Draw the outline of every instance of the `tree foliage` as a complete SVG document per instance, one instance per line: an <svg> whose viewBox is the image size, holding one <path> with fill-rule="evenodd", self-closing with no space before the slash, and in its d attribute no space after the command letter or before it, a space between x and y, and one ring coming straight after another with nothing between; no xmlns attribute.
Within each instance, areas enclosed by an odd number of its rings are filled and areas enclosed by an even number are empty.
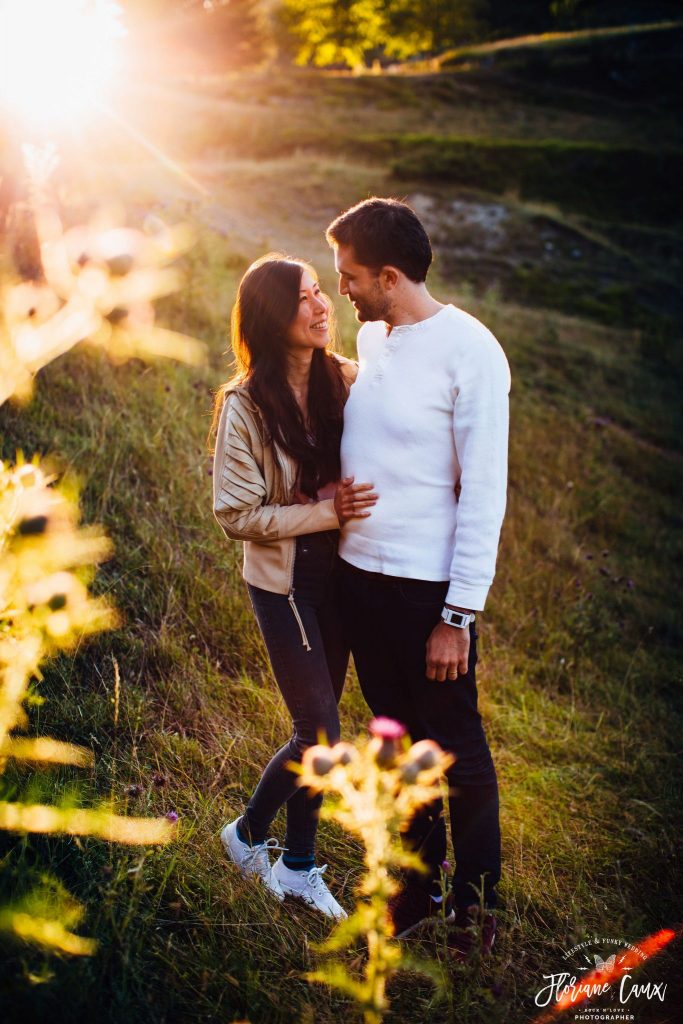
<svg viewBox="0 0 683 1024"><path fill-rule="evenodd" d="M298 63L325 66L339 64L359 68L376 60L406 60L413 56L435 54L475 41L568 28L577 28L652 21L677 15L674 0L648 3L638 0L522 0L513 4L505 0L336 0L281 0L285 28L297 43L296 59Z"/></svg>
<svg viewBox="0 0 683 1024"><path fill-rule="evenodd" d="M321 65L342 64L355 68L381 57L403 59L419 54L436 51L471 40L482 27L481 17L485 10L485 0L387 0L324 0L314 5L308 0L283 0L286 25L299 44L297 63Z"/></svg>

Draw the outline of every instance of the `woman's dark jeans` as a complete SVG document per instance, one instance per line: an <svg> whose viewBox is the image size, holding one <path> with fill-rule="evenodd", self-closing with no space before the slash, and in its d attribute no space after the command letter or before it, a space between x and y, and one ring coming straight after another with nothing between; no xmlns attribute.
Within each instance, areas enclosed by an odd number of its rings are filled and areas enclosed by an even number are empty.
<svg viewBox="0 0 683 1024"><path fill-rule="evenodd" d="M310 649L305 647L300 626L287 596L273 593L248 585L252 605L267 648L275 678L293 721L293 736L271 759L247 807L241 826L253 844L265 840L278 809L286 802L287 822L285 845L291 855L310 856L314 849L321 795L312 796L297 784L297 776L287 768L288 762L299 762L304 749L319 742L321 733L331 745L339 740L340 730L337 706L342 693L349 655L343 632L337 599L336 553L339 531L325 531L297 537L293 584L294 600Z"/></svg>
<svg viewBox="0 0 683 1024"><path fill-rule="evenodd" d="M426 677L426 642L439 621L449 583L398 578L356 569L339 559L340 602L363 695L375 715L392 717L405 725L413 741L429 737L457 758L447 773L452 838L456 863L453 879L453 895L456 906L463 907L478 902L483 877L483 896L487 906L495 906L495 888L500 876L500 838L496 774L478 710L475 670L477 658L476 633L472 624L468 672L453 681L437 682ZM446 831L441 800L417 812L404 836L409 846L418 851L430 871L423 884L437 894L436 880L446 853Z"/></svg>

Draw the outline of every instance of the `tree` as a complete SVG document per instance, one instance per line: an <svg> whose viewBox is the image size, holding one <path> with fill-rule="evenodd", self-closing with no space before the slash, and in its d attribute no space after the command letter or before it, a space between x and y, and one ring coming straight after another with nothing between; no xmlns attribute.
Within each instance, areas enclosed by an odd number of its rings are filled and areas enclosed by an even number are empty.
<svg viewBox="0 0 683 1024"><path fill-rule="evenodd" d="M469 41L483 28L481 16L486 6L486 0L373 0L328 0L314 5L308 0L283 0L286 24L298 43L297 63L312 63L319 66L342 63L352 67L360 66L377 57L407 59L418 54L434 52Z"/></svg>

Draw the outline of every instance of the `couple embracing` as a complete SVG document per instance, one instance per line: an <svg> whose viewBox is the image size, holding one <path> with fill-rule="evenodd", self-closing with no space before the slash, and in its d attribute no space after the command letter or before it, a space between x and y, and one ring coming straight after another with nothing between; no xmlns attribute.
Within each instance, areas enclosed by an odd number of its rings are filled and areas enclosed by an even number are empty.
<svg viewBox="0 0 683 1024"><path fill-rule="evenodd" d="M353 303L359 323L357 364L332 352L332 304L321 292L314 269L302 261L271 254L253 263L241 281L232 316L232 342L238 374L218 391L213 510L227 537L244 541L244 576L276 680L293 721L292 738L273 755L242 814L220 832L226 853L244 875L257 875L276 897L295 896L332 918L346 916L315 861L315 845L320 799L301 788L288 766L323 734L331 745L340 739L338 708L351 649L363 694L373 713L401 721L413 741L429 737L456 758L448 772L450 821L455 863L446 909L456 952L466 953L475 933L487 952L495 935L495 890L501 873L497 777L477 707L475 612L482 610L493 576L506 495L509 371L503 351L489 330L465 312L432 298L425 283L433 252L425 229L407 203L373 197L344 212L327 229L342 293ZM442 801L417 812L403 838L429 868L425 876L407 872L390 906L393 933L400 938L442 914L440 874L447 847ZM286 836L282 848L268 833L281 806L286 806Z"/></svg>

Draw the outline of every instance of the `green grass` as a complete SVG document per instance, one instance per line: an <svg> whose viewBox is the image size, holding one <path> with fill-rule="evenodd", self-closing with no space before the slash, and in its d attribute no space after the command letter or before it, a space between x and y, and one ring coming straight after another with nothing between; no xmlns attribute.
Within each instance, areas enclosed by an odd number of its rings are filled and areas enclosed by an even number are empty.
<svg viewBox="0 0 683 1024"><path fill-rule="evenodd" d="M102 952L91 961L52 961L35 951L9 951L4 993L17 1007L51 1014L67 994L74 1013L116 1022L142 1012L149 1021L239 1019L244 1014L253 1022L338 1019L341 1001L302 982L300 973L317 960L311 944L325 934L326 925L296 907L273 907L224 866L216 834L222 821L240 808L270 752L287 734L287 723L239 579L239 546L226 543L212 520L204 440L212 385L220 380L221 319L206 333L214 363L208 375L164 365L114 367L89 355L73 355L44 372L31 409L2 411L5 458L17 447L48 450L83 477L86 519L104 522L117 548L98 580L126 616L125 627L50 667L41 690L49 700L33 717L34 728L95 747L98 765L80 797L110 794L131 812L179 811L183 827L179 842L168 849L131 853L93 841L31 840L5 845L3 884L20 890L48 871L87 905L84 930L101 938ZM497 578L483 630L480 690L501 777L505 855L501 944L495 961L479 975L454 978L458 1021L525 1020L525 998L561 950L593 932L636 939L676 918L674 839L679 826L680 792L673 754L681 714L675 653L681 642L681 620L667 597L670 571L681 550L673 529L677 431L667 423L668 384L647 368L625 335L583 322L490 303L483 311L469 303L494 328L510 355L514 375L510 502ZM208 287L185 308L186 324L209 325L212 294L235 287L215 238L200 253ZM337 828L323 825L320 847L348 901L358 877L358 849ZM405 976L394 987L394 1020L449 1019L432 1004L429 986ZM353 682L343 702L344 732L355 735L368 716ZM112 718L113 656L121 667L123 712L117 730ZM23 771L11 771L1 783L21 791L30 781ZM25 979L51 971L51 982L33 986ZM41 774L40 786L50 794L57 780ZM124 796L130 782L144 787L138 798ZM503 990L489 1008L486 992Z"/></svg>
<svg viewBox="0 0 683 1024"><path fill-rule="evenodd" d="M626 207L633 222L669 224L679 216L675 184L683 171L683 151L616 147L598 143L577 143L554 139L535 141L404 134L359 140L360 149L392 157L391 166L398 179L419 180L445 180L455 186L472 186L493 194L502 194L507 190L515 191L526 199L540 199L600 220L621 220Z"/></svg>
<svg viewBox="0 0 683 1024"><path fill-rule="evenodd" d="M42 372L30 407L0 409L1 458L38 451L83 480L84 519L105 524L116 551L96 579L123 613L123 626L49 666L39 689L48 701L31 710L31 730L90 745L97 755L93 771L30 772L11 766L0 779L0 793L88 803L104 796L129 813L180 813L179 842L159 850L127 850L91 840L0 837L0 903L42 885L55 905L68 906L67 891L86 906L81 932L100 938L100 953L89 961L54 957L4 942L0 1003L6 1020L196 1022L249 1020L253 1024L326 1024L357 1015L347 1002L301 977L320 960L314 945L328 933L328 925L297 905L274 906L225 864L216 833L241 808L270 754L288 735L288 723L240 580L240 545L228 543L212 519L206 446L212 390L225 376L226 316L245 262L265 248L278 245L314 259L331 291L335 276L320 232L339 207L370 191L392 191L381 156L363 157L314 126L316 151L267 156L221 151L210 160L200 138L188 166L213 193L205 200L127 152L91 178L78 178L82 208L108 193L127 199L133 220L149 208L194 222L199 242L185 262L187 288L160 306L164 320L207 341L211 356L207 371L135 362L116 369L101 357L75 352ZM594 934L633 940L683 919L675 841L681 830L681 770L675 755L681 734L680 658L683 624L672 584L680 559L680 378L669 353L677 328L656 346L626 311L619 328L554 310L557 296L526 306L489 289L462 289L441 258L434 293L469 309L493 329L509 355L513 373L510 492L496 581L482 622L479 672L482 706L500 775L504 850L500 941L494 959L479 970L450 971L450 998L437 1004L430 983L405 973L391 987L392 1024L521 1022L531 1020L543 973L561 969L563 950ZM305 109L325 111L347 100L342 122L369 134L368 97L389 98L380 126L390 136L403 109L391 96L349 79L329 79ZM336 825L321 825L320 847L337 889L349 903L359 878L359 849ZM639 1004L637 1019L658 1024L674 1021L683 983L670 953L647 968L648 977L670 983L665 1005ZM352 674L341 706L346 737L362 732L368 716ZM115 658L122 676L121 716L115 726L112 706ZM621 225L618 244L636 254L643 233ZM339 309L346 352L353 350L353 322L347 307ZM419 189L433 197L463 195L419 179ZM205 123L217 139L223 122L222 100ZM473 116L451 104L452 122ZM630 134L621 122L610 137ZM665 234L647 229L659 245Z"/></svg>

